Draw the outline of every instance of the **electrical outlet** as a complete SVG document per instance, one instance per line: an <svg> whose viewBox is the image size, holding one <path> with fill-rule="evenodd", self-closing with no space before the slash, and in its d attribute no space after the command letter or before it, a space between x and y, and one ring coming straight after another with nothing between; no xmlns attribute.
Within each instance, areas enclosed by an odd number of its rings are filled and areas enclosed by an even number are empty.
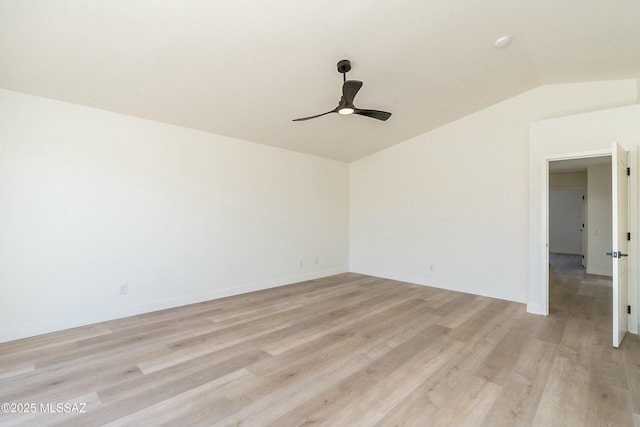
<svg viewBox="0 0 640 427"><path fill-rule="evenodd" d="M435 268L434 264L430 264L429 269L431 270L429 271L434 271L435 269Z"/></svg>
<svg viewBox="0 0 640 427"><path fill-rule="evenodd" d="M314 261L314 265L318 265L319 264L318 259L319 258L315 258Z"/></svg>
<svg viewBox="0 0 640 427"><path fill-rule="evenodd" d="M303 267L304 265L304 261L302 260L300 260L299 265L299 267Z"/></svg>
<svg viewBox="0 0 640 427"><path fill-rule="evenodd" d="M119 295L126 295L128 292L128 284L124 284L120 286L119 291Z"/></svg>

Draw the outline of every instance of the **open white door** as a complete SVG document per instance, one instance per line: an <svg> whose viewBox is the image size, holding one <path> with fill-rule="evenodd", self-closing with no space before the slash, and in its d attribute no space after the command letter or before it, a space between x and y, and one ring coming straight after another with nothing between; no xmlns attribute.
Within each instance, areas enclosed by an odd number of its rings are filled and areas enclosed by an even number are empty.
<svg viewBox="0 0 640 427"><path fill-rule="evenodd" d="M627 152L618 144L614 142L612 149L612 200L613 238L611 255L613 259L613 346L618 348L628 330L628 316L627 312L628 298L628 244L627 240L628 220L628 197Z"/></svg>
<svg viewBox="0 0 640 427"><path fill-rule="evenodd" d="M582 201L581 216L582 214L581 223L582 226L580 230L581 242L581 253L582 257L581 262L582 267L586 268L587 266L587 238L586 224L587 222L587 213L586 194L586 190L583 190Z"/></svg>

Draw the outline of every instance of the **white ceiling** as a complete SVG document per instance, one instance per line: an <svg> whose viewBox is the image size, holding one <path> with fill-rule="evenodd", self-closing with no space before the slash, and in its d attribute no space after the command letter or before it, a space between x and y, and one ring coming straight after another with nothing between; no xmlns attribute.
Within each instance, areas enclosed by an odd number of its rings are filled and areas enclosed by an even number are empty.
<svg viewBox="0 0 640 427"><path fill-rule="evenodd" d="M216 133L344 161L358 159L541 84L612 79L636 78L640 73L640 1L636 0L395 0L391 1L345 0L0 0L0 87ZM347 77L365 82L355 101L358 107L387 110L394 114L386 123L364 117L333 114L309 121L293 123L291 119L329 111L338 104L342 82L334 63L343 58L351 59L354 68ZM494 39L507 33L513 37L512 45L500 51L493 47Z"/></svg>

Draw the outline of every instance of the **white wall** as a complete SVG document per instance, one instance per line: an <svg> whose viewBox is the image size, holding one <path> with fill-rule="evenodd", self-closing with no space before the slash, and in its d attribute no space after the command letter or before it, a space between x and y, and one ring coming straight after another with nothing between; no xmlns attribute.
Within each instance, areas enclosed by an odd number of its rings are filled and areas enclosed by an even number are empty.
<svg viewBox="0 0 640 427"><path fill-rule="evenodd" d="M4 341L133 314L299 281L348 270L348 164L76 105L0 90L0 341ZM117 295L121 284L128 284L128 296Z"/></svg>
<svg viewBox="0 0 640 427"><path fill-rule="evenodd" d="M589 222L587 226L588 238L588 252L587 273L609 276L613 275L613 266L611 257L606 256L606 252L611 252L612 234L612 184L611 165L600 165L587 168L587 195L589 202L587 206Z"/></svg>
<svg viewBox="0 0 640 427"><path fill-rule="evenodd" d="M352 271L517 301L527 301L528 253L528 127L530 122L546 118L634 103L636 99L636 79L630 80L545 86L522 94L453 122L351 164L350 267Z"/></svg>
<svg viewBox="0 0 640 427"><path fill-rule="evenodd" d="M551 189L549 195L549 238L550 252L556 253L567 254L582 255L582 245L583 203L583 199L585 192L583 189Z"/></svg>
<svg viewBox="0 0 640 427"><path fill-rule="evenodd" d="M637 234L637 202L638 180L636 151L640 141L640 105L629 106L535 122L530 125L529 162L529 290L528 311L535 313L546 314L548 307L548 296L545 277L547 273L546 254L546 202L543 197L544 189L547 185L547 162L550 157L554 159L581 156L591 153L611 153L612 141L617 141L630 151L630 162L632 170L630 185L629 225L632 236ZM629 246L629 276L631 285L629 291L632 312L630 320L630 331L638 332L637 317L638 298L637 289L637 267L638 263L637 240L632 239Z"/></svg>

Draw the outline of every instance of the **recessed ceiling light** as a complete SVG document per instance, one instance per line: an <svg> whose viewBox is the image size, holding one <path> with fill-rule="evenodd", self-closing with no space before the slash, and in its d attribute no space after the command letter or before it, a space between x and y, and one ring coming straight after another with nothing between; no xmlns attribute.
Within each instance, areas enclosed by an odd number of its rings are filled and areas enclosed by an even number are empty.
<svg viewBox="0 0 640 427"><path fill-rule="evenodd" d="M511 36L505 35L506 36L499 37L494 43L495 47L499 49L505 47L510 44L511 40Z"/></svg>

